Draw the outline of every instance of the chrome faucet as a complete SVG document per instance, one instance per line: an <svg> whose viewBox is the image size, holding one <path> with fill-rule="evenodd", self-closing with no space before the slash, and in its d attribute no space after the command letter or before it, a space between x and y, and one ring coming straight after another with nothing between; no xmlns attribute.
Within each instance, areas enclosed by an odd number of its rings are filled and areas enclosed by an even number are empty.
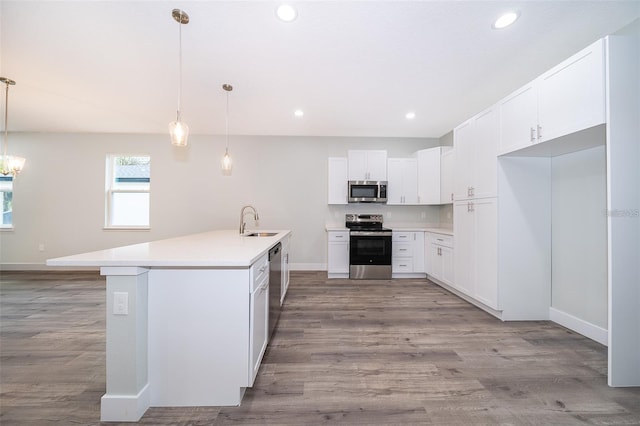
<svg viewBox="0 0 640 426"><path fill-rule="evenodd" d="M254 221L256 222L256 226L259 219L259 216L257 211L253 206L249 205L242 207L240 215L240 222L239 233L244 235L246 223L244 221L244 216L248 213L245 213L245 209L249 209L253 210Z"/></svg>

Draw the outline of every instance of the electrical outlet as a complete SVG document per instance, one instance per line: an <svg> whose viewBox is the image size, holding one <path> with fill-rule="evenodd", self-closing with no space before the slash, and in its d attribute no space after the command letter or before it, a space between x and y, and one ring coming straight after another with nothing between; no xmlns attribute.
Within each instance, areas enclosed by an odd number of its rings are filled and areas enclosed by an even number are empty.
<svg viewBox="0 0 640 426"><path fill-rule="evenodd" d="M128 315L128 292L114 292L113 315Z"/></svg>
<svg viewBox="0 0 640 426"><path fill-rule="evenodd" d="M45 249L45 245L42 243L41 242L38 246L38 251L43 252Z"/></svg>
<svg viewBox="0 0 640 426"><path fill-rule="evenodd" d="M421 217L422 219L426 219L426 212L421 212Z"/></svg>

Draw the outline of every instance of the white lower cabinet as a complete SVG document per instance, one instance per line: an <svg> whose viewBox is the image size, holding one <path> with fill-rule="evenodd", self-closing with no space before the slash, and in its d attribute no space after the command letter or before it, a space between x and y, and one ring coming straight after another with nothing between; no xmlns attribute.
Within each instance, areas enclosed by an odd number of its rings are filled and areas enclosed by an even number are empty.
<svg viewBox="0 0 640 426"><path fill-rule="evenodd" d="M250 354L249 379L252 386L255 379L268 343L269 299L269 267L268 256L264 256L251 267L252 281L252 289L250 297L250 315L249 348Z"/></svg>
<svg viewBox="0 0 640 426"><path fill-rule="evenodd" d="M286 236L281 242L282 243L281 266L282 275L281 292L281 304L283 303L287 292L290 279L289 254L290 236Z"/></svg>
<svg viewBox="0 0 640 426"><path fill-rule="evenodd" d="M455 280L453 283L453 287L493 309L498 309L497 254L497 198L486 198L454 202L454 242L455 246L454 269Z"/></svg>
<svg viewBox="0 0 640 426"><path fill-rule="evenodd" d="M401 278L404 277L425 277L424 232L422 231L394 231L392 238L392 269L393 277Z"/></svg>
<svg viewBox="0 0 640 426"><path fill-rule="evenodd" d="M453 236L435 233L426 233L426 244L425 248L427 253L426 258L427 261L426 270L428 277L433 278L447 285L453 285L454 281L454 261Z"/></svg>
<svg viewBox="0 0 640 426"><path fill-rule="evenodd" d="M341 278L348 277L349 273L349 230L340 230L338 231L328 231L328 245L327 262L328 278Z"/></svg>

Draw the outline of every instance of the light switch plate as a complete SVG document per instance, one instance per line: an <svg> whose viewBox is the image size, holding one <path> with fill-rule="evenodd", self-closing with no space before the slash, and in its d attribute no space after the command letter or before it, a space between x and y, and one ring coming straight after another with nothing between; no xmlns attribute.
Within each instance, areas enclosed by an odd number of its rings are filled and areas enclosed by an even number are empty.
<svg viewBox="0 0 640 426"><path fill-rule="evenodd" d="M114 292L113 314L118 315L128 315L128 292Z"/></svg>

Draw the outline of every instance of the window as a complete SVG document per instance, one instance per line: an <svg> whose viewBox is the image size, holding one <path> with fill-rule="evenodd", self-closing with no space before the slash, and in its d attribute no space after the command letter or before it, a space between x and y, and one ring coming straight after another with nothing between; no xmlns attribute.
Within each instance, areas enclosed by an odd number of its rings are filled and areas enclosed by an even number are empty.
<svg viewBox="0 0 640 426"><path fill-rule="evenodd" d="M142 155L107 155L106 178L106 228L149 228L150 185L150 157Z"/></svg>
<svg viewBox="0 0 640 426"><path fill-rule="evenodd" d="M0 223L0 228L11 228L13 224L12 220L13 192L13 176L0 176L0 197L2 201L2 220Z"/></svg>

